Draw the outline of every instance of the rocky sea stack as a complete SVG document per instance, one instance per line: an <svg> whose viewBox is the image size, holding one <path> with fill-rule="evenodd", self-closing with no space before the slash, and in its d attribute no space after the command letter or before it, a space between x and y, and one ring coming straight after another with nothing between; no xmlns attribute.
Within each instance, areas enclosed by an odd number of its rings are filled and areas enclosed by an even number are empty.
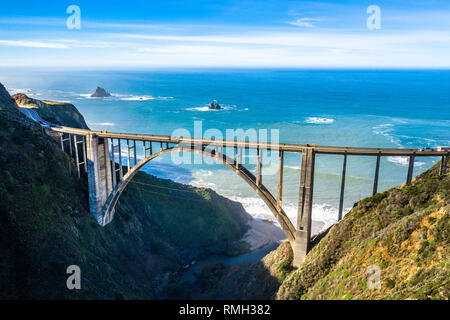
<svg viewBox="0 0 450 320"><path fill-rule="evenodd" d="M98 98L109 97L112 95L103 88L99 87L97 87L95 91L90 97L96 97Z"/></svg>
<svg viewBox="0 0 450 320"><path fill-rule="evenodd" d="M217 102L213 102L209 104L208 108L211 110L221 110L222 108Z"/></svg>

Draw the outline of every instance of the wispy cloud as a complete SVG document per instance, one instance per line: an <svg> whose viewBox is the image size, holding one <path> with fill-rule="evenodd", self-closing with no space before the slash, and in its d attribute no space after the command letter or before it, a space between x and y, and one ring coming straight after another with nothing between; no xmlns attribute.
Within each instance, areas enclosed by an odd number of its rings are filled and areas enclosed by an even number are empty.
<svg viewBox="0 0 450 320"><path fill-rule="evenodd" d="M136 23L113 23L103 22L91 21L87 21L82 25L87 28L98 29L129 29L152 30L182 30L181 26L170 25L166 24L158 24Z"/></svg>
<svg viewBox="0 0 450 320"><path fill-rule="evenodd" d="M165 7L168 2L160 2L167 11L157 11L150 0L142 3L140 11L128 6L108 7L112 11L82 11L82 30L68 30L65 21L68 15L62 10L46 13L49 17L19 16L9 15L0 18L0 65L73 66L169 66L254 67L378 67L450 67L450 18L448 1L439 7L425 4L426 10L421 7L382 6L382 30L372 31L366 28L367 13L365 5L352 1L334 3L330 1L290 1L261 6L252 0L243 7L242 0L234 6L205 6L196 1L188 5L179 3L175 11L172 5ZM156 10L147 13L143 11L146 6Z"/></svg>
<svg viewBox="0 0 450 320"><path fill-rule="evenodd" d="M21 47L38 48L43 48L62 49L66 49L70 48L70 46L66 44L51 42L32 41L26 40L0 40L0 45L3 46Z"/></svg>
<svg viewBox="0 0 450 320"><path fill-rule="evenodd" d="M85 48L110 48L117 45L111 42L97 41L83 41L68 39L57 39L52 41L46 40L0 40L0 46L19 47L35 48L54 49L62 49Z"/></svg>
<svg viewBox="0 0 450 320"><path fill-rule="evenodd" d="M313 28L315 25L312 23L315 22L321 21L321 19L316 18L302 17L304 18L299 18L294 21L288 22L287 23L287 24L299 27Z"/></svg>
<svg viewBox="0 0 450 320"><path fill-rule="evenodd" d="M15 17L9 18L11 17L0 17L0 24L5 24L10 26L11 27L22 25L49 26L65 26L66 20L65 18L61 18L39 17L30 17L32 16L24 18Z"/></svg>
<svg viewBox="0 0 450 320"><path fill-rule="evenodd" d="M283 31L275 30L266 32L242 32L238 34L210 35L184 35L138 34L115 34L110 36L127 39L133 41L138 41L142 45L146 43L156 43L153 41L172 43L210 43L244 45L262 45L274 47L296 47L316 49L319 48L330 48L352 50L356 50L373 51L378 49L401 48L412 50L411 45L425 48L432 44L439 45L450 43L450 34L446 32L424 31L411 32L379 33L364 32L356 33L331 32L295 31Z"/></svg>
<svg viewBox="0 0 450 320"><path fill-rule="evenodd" d="M66 45L71 48L110 48L115 47L121 43L112 42L110 40L109 42L103 41L83 41L71 39L58 39L54 41L60 43L61 43Z"/></svg>
<svg viewBox="0 0 450 320"><path fill-rule="evenodd" d="M51 41L37 40L0 40L0 46L8 46L40 48L72 49L63 51L65 59L58 61L46 55L34 54L28 58L22 59L0 52L0 64L7 65L33 65L55 66L70 61L70 65L91 66L112 66L207 67L366 67L396 67L401 68L426 67L430 68L443 67L450 68L450 34L445 32L425 31L386 33L388 32L373 33L368 31L356 33L346 33L329 31L284 29L282 28L264 32L246 32L217 35L149 34L126 34L108 33L92 35L91 40L57 38Z"/></svg>

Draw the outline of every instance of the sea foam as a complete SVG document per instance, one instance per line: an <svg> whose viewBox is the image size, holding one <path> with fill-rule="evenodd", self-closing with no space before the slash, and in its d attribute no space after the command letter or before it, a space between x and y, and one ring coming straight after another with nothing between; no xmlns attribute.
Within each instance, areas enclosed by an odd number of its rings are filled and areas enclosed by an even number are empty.
<svg viewBox="0 0 450 320"><path fill-rule="evenodd" d="M306 119L305 117L305 122L311 124L330 124L335 122L335 120L330 118L314 117L307 117Z"/></svg>
<svg viewBox="0 0 450 320"><path fill-rule="evenodd" d="M387 160L392 163L405 167L409 165L409 157L395 156L389 156L391 157L387 157ZM424 162L416 161L415 160L414 165L419 167L424 165L425 164Z"/></svg>

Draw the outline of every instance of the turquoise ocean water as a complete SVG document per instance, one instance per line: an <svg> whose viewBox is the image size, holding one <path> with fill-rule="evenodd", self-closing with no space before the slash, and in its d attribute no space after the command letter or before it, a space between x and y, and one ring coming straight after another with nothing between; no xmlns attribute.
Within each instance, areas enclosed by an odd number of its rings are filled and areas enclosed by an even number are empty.
<svg viewBox="0 0 450 320"><path fill-rule="evenodd" d="M34 98L72 102L79 109L92 129L138 133L171 134L177 129L184 128L194 134L194 121L201 121L203 131L214 128L225 134L226 129L278 129L280 142L359 147L394 147L398 148L450 146L450 71L399 71L393 70L375 71L353 70L225 70L115 71L40 71L2 70L0 80L11 93L23 92ZM243 203L248 212L257 217L271 218L271 213L248 185L221 165L211 164L174 165L168 154L149 164L145 170L158 176L193 185L210 187L225 196ZM342 157L319 155L316 161L313 219L328 225L336 221L342 162ZM375 159L368 157L349 157L347 173L345 207L350 208L354 202L371 194L373 180ZM285 162L284 208L295 224L301 158L299 155L287 155ZM381 161L379 191L404 183L407 172L407 159L387 157ZM276 192L276 174L270 174L275 164L267 164L262 181L272 192ZM415 174L424 171L440 159L419 157L416 161ZM110 99L94 99L87 97L97 86L102 86L114 95ZM209 111L204 106L215 99L226 108L220 111ZM253 171L255 165L248 165Z"/></svg>

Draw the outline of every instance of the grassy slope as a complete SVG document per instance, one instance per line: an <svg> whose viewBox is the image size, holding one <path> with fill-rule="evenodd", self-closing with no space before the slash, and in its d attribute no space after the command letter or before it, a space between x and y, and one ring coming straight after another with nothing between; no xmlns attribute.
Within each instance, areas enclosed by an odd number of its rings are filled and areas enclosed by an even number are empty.
<svg viewBox="0 0 450 320"><path fill-rule="evenodd" d="M430 170L416 178L412 185L398 187L362 200L340 223L332 227L330 231L308 255L306 260L299 270L292 272L282 284L277 294L277 299L448 299L450 295L449 251L450 213L450 173L443 177L437 175L440 162ZM367 289L368 266L380 267L381 275L380 289Z"/></svg>
<svg viewBox="0 0 450 320"><path fill-rule="evenodd" d="M202 273L200 298L269 299L448 299L450 295L449 249L450 229L450 173L443 177L438 176L439 162L433 168L416 178L410 186L398 187L362 200L340 223L334 226L309 253L305 262L298 270L292 267L292 251L289 243L285 243L265 257L261 262L228 267L221 265L212 266ZM380 289L367 289L367 280L373 273L367 273L369 265L379 267L381 274Z"/></svg>
<svg viewBox="0 0 450 320"><path fill-rule="evenodd" d="M102 299L127 298L159 298L164 296L164 284L170 281L171 272L178 270L183 263L209 253L229 252L234 249L230 244L239 239L246 230L245 223L248 217L239 205L223 198L210 190L198 189L155 178L142 173L137 176L134 181L190 190L191 198L199 199L188 203L184 200L141 191L149 187L132 184L125 192L119 204L114 221L102 229L89 214L86 177L80 180L68 174L70 160L49 137L42 134L41 129L18 113L8 95L0 91L0 207L0 298L59 299L97 298ZM80 265L82 274L82 291L69 291L66 287L66 268L71 264Z"/></svg>

